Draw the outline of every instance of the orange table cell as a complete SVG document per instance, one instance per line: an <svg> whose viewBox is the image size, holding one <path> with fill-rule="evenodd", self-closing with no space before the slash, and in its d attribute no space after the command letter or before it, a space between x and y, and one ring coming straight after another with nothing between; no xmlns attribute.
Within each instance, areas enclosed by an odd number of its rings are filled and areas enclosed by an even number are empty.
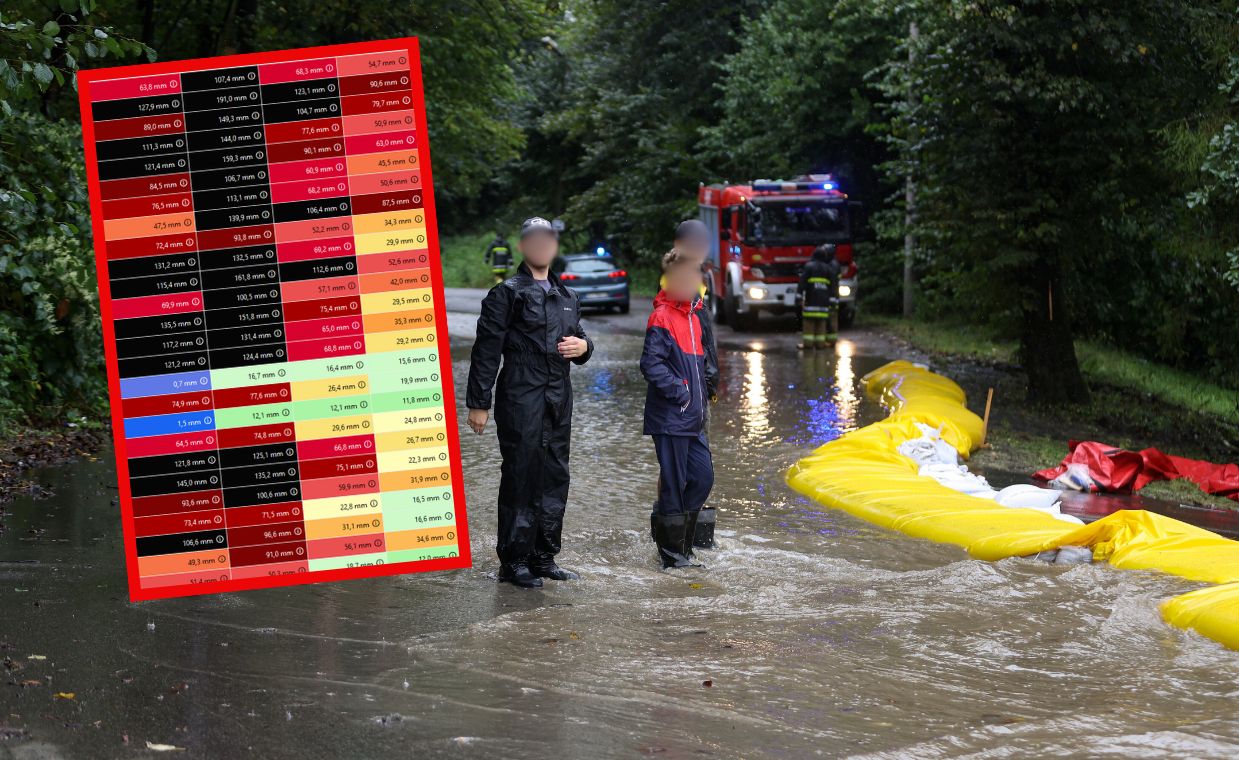
<svg viewBox="0 0 1239 760"><path fill-rule="evenodd" d="M190 233L195 232L195 221L192 213L180 212L173 214L104 220L105 239L111 241L123 239Z"/></svg>
<svg viewBox="0 0 1239 760"><path fill-rule="evenodd" d="M405 290L430 287L431 283L430 269L420 269L395 272L364 275L360 277L360 293L372 293Z"/></svg>
<svg viewBox="0 0 1239 760"><path fill-rule="evenodd" d="M138 558L139 575L143 576L190 572L199 572L207 570L224 570L230 566L227 550L215 549L203 551L150 556Z"/></svg>
<svg viewBox="0 0 1239 760"><path fill-rule="evenodd" d="M415 126L414 112L410 110L352 115L343 117L344 135L356 135L407 129Z"/></svg>
<svg viewBox="0 0 1239 760"><path fill-rule="evenodd" d="M410 170L420 166L417 148L401 150L357 155L347 157L348 171L350 175L358 175ZM352 194L362 194L353 189Z"/></svg>
<svg viewBox="0 0 1239 760"><path fill-rule="evenodd" d="M380 487L382 492L401 491L434 486L442 487L450 482L450 473L449 468L432 468L384 473L380 474Z"/></svg>
<svg viewBox="0 0 1239 760"><path fill-rule="evenodd" d="M327 518L305 522L306 538L311 541L320 539L364 535L383 531L383 521L380 513L372 513L345 517Z"/></svg>
<svg viewBox="0 0 1239 760"><path fill-rule="evenodd" d="M425 328L431 327L434 321L434 310L411 310L409 311L380 313L363 315L365 333L370 333Z"/></svg>
<svg viewBox="0 0 1239 760"><path fill-rule="evenodd" d="M387 551L396 551L455 545L457 541L457 534L454 526L443 526L435 528L390 532L386 533Z"/></svg>
<svg viewBox="0 0 1239 760"><path fill-rule="evenodd" d="M414 269L428 266L428 254L426 249L416 250L399 251L391 253L381 253L360 255L356 259L359 274L370 274Z"/></svg>
<svg viewBox="0 0 1239 760"><path fill-rule="evenodd" d="M276 240L282 243L293 241L341 237L351 234L352 224L350 216L321 219L315 219L280 223L275 226Z"/></svg>
<svg viewBox="0 0 1239 760"><path fill-rule="evenodd" d="M141 577L139 582L141 587L145 589L190 585L198 585L230 580L233 576L233 571L227 569L221 570L213 570Z"/></svg>

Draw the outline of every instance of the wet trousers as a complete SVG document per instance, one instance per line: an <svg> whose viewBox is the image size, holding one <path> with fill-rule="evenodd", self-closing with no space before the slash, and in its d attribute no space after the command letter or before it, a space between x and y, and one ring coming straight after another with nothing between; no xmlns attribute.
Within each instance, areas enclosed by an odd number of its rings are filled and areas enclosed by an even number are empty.
<svg viewBox="0 0 1239 760"><path fill-rule="evenodd" d="M830 307L813 307L805 306L802 311L803 333L803 343L805 347L822 347L835 342L837 338L835 324L835 310Z"/></svg>
<svg viewBox="0 0 1239 760"><path fill-rule="evenodd" d="M513 429L503 424L497 429L502 459L498 504L498 531L496 551L502 564L525 563L537 564L550 560L560 551L562 527L569 487L569 447L571 431L570 421L554 422L549 413L544 413L541 429Z"/></svg>
<svg viewBox="0 0 1239 760"><path fill-rule="evenodd" d="M699 511L705 502L713 486L714 474L711 453L704 431L696 436L652 435L660 471L658 500L654 506L658 514L672 514Z"/></svg>

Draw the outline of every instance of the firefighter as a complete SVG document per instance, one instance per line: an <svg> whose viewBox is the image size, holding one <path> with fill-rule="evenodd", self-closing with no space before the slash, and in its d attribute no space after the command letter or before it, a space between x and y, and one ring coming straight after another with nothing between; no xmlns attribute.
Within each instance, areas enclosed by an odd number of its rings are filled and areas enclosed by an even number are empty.
<svg viewBox="0 0 1239 760"><path fill-rule="evenodd" d="M822 244L815 249L810 260L804 267L801 274L798 289L801 299L803 342L800 347L804 349L822 348L834 345L837 339L834 323L838 302L837 291L841 268L835 257L836 246L832 244Z"/></svg>
<svg viewBox="0 0 1239 760"><path fill-rule="evenodd" d="M580 306L576 297L549 268L558 251L558 235L548 220L536 216L522 223L519 246L523 259L515 275L492 288L483 300L472 351L466 398L469 427L480 436L488 420L496 374L498 378L494 407L502 463L499 489L497 551L501 564L499 580L528 588L542 587L543 579L572 580L580 576L556 564L569 485L569 450L573 401L569 372L570 364L584 364L592 354L593 344L580 326Z"/></svg>
<svg viewBox="0 0 1239 760"><path fill-rule="evenodd" d="M488 246L485 253L486 264L490 267L495 284L501 283L507 276L512 263L512 256L511 247L507 240L500 232L496 232L495 237Z"/></svg>

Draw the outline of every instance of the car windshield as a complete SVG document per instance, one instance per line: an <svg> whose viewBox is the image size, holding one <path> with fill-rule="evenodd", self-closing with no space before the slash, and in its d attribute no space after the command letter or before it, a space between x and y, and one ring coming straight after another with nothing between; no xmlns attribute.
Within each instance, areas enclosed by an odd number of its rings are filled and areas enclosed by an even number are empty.
<svg viewBox="0 0 1239 760"><path fill-rule="evenodd" d="M603 258L584 258L582 259L569 259L566 263L566 271L577 273L599 273L612 271L616 268L614 264L611 260Z"/></svg>
<svg viewBox="0 0 1239 760"><path fill-rule="evenodd" d="M749 203L746 236L754 241L768 245L814 245L827 242L836 242L848 239L850 231L847 206L839 203L828 203L811 200L790 200L784 201L762 200Z"/></svg>

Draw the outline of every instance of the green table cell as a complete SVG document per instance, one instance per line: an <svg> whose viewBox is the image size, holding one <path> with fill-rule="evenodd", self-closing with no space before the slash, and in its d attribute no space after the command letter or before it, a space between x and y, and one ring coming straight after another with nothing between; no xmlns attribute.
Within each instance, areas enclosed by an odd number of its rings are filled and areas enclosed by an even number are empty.
<svg viewBox="0 0 1239 760"><path fill-rule="evenodd" d="M411 562L445 558L459 556L458 546L440 546L423 549L415 549L387 552L387 563Z"/></svg>
<svg viewBox="0 0 1239 760"><path fill-rule="evenodd" d="M228 408L215 410L216 418L216 429L224 429L273 424L292 421L292 403L280 403Z"/></svg>
<svg viewBox="0 0 1239 760"><path fill-rule="evenodd" d="M370 399L373 413L430 408L439 408L443 406L442 395L439 390L413 390L402 392L392 392L376 394L372 393Z"/></svg>
<svg viewBox="0 0 1239 760"><path fill-rule="evenodd" d="M431 528L455 524L455 515L452 503L452 493L450 488L431 488L382 493L383 517L384 530L388 532Z"/></svg>
<svg viewBox="0 0 1239 760"><path fill-rule="evenodd" d="M312 559L308 561L309 570L313 571L372 566L384 564L389 562L387 551L366 554Z"/></svg>
<svg viewBox="0 0 1239 760"><path fill-rule="evenodd" d="M289 367L297 363L289 363L285 362L262 365L211 370L212 389L218 390L256 385L263 385L286 382L289 380Z"/></svg>
<svg viewBox="0 0 1239 760"><path fill-rule="evenodd" d="M293 402L294 410L294 417L296 421L306 421L318 419L366 414L371 412L371 402L368 396L362 395L317 399Z"/></svg>

